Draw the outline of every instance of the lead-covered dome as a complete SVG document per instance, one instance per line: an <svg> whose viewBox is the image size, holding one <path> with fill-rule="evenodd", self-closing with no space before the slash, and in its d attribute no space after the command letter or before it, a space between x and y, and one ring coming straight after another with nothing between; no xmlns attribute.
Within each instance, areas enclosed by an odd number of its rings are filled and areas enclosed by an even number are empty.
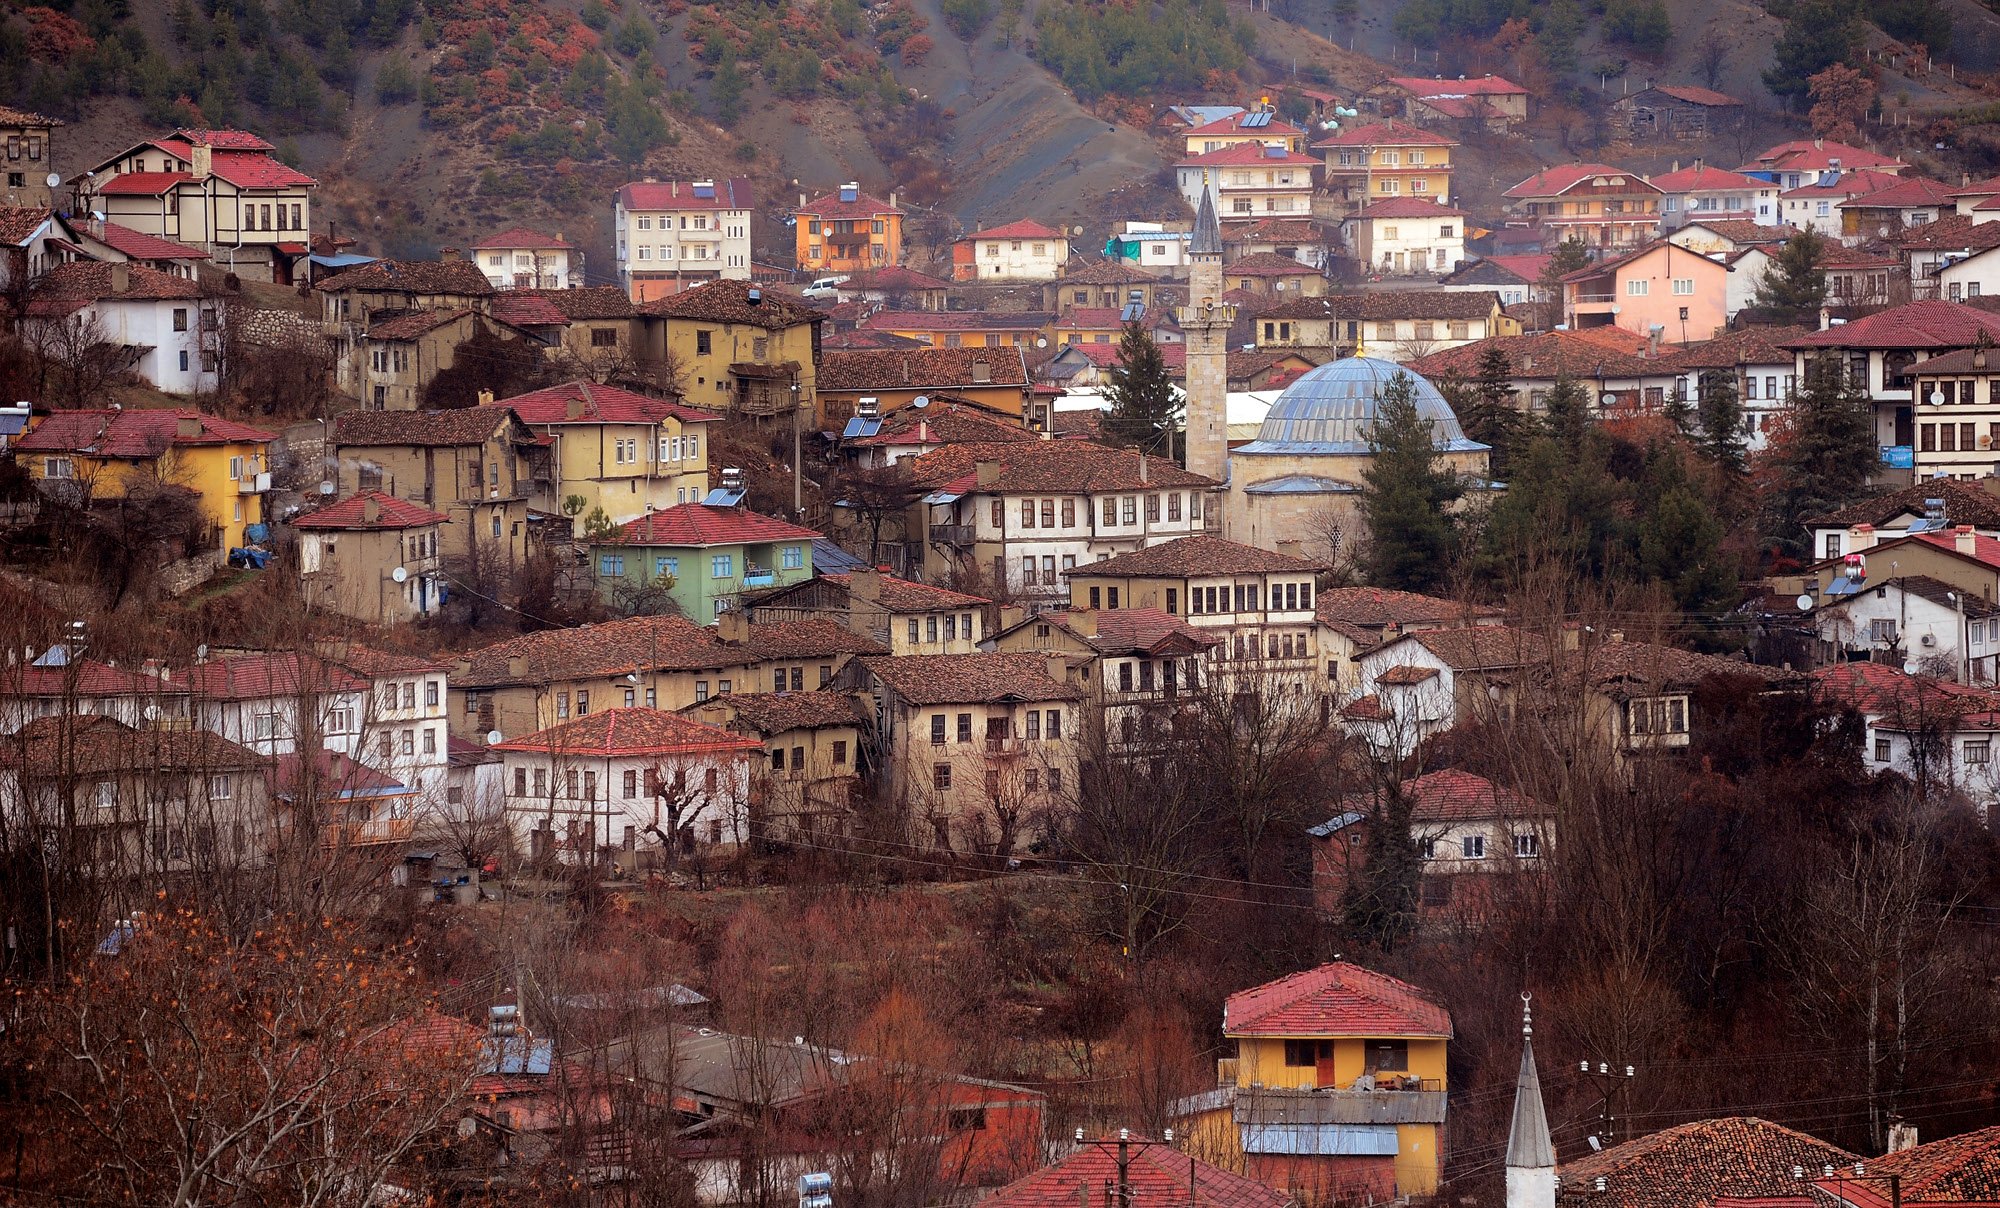
<svg viewBox="0 0 2000 1208"><path fill-rule="evenodd" d="M1256 440L1231 451L1246 454L1366 454L1371 452L1370 433L1378 418L1381 395L1399 372L1410 377L1417 412L1432 424L1435 447L1441 452L1482 452L1490 447L1467 438L1450 406L1431 382L1395 363L1368 357L1350 357L1316 367L1297 378L1282 391L1265 418Z"/></svg>

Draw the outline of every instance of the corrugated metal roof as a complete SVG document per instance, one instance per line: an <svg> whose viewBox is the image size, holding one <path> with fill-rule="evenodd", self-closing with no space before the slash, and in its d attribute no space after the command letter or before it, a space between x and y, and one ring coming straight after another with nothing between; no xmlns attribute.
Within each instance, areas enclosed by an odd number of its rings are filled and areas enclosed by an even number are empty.
<svg viewBox="0 0 2000 1208"><path fill-rule="evenodd" d="M1398 1152L1396 1129L1392 1126L1318 1125L1265 1125L1243 1129L1243 1150L1250 1154L1309 1155L1319 1156L1395 1156Z"/></svg>

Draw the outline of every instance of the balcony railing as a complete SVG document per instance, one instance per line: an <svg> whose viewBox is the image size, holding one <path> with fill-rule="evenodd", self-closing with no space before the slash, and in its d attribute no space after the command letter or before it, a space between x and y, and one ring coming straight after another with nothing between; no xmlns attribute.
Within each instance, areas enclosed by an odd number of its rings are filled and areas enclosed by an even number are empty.
<svg viewBox="0 0 2000 1208"><path fill-rule="evenodd" d="M930 540L934 543L962 546L972 544L974 540L974 526L966 524L932 524L930 528Z"/></svg>
<svg viewBox="0 0 2000 1208"><path fill-rule="evenodd" d="M984 742L987 754L991 756L1011 756L1020 754L1024 750L1021 739L1011 736L986 735Z"/></svg>
<svg viewBox="0 0 2000 1208"><path fill-rule="evenodd" d="M774 571L769 568L754 567L746 567L743 580L744 585L750 587L769 586L773 584L775 579Z"/></svg>
<svg viewBox="0 0 2000 1208"><path fill-rule="evenodd" d="M1616 295L1612 293L1604 293L1584 294L1580 293L1573 296L1577 304L1607 304L1616 302Z"/></svg>
<svg viewBox="0 0 2000 1208"><path fill-rule="evenodd" d="M326 846L339 847L408 841L413 832L413 818L404 817L376 819L367 821L326 824Z"/></svg>
<svg viewBox="0 0 2000 1208"><path fill-rule="evenodd" d="M1422 1080L1420 1090L1351 1090L1329 1089L1299 1090L1255 1087L1237 1091L1232 1111L1234 1122L1245 1129L1335 1124L1440 1124L1445 1120L1446 1095L1437 1080Z"/></svg>

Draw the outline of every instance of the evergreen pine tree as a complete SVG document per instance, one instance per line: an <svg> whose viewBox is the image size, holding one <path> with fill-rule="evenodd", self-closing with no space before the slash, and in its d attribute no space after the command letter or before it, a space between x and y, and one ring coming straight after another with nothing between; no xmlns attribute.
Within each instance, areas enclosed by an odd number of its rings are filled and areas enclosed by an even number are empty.
<svg viewBox="0 0 2000 1208"><path fill-rule="evenodd" d="M742 103L747 84L733 48L725 44L720 52L711 86L711 95L718 123L726 127L733 126L742 113Z"/></svg>
<svg viewBox="0 0 2000 1208"><path fill-rule="evenodd" d="M1413 379L1399 371L1382 389L1375 421L1369 435L1373 457L1364 474L1360 506L1369 535L1363 561L1371 583L1380 587L1432 593L1444 585L1455 547L1456 528L1448 509L1461 493L1461 484L1437 452L1432 424L1417 411Z"/></svg>
<svg viewBox="0 0 2000 1208"><path fill-rule="evenodd" d="M1566 453L1579 454L1592 430L1589 393L1584 385L1573 378L1562 376L1557 378L1545 400L1545 413L1542 419L1542 429Z"/></svg>
<svg viewBox="0 0 2000 1208"><path fill-rule="evenodd" d="M1412 804L1400 785L1391 785L1368 810L1362 865L1352 873L1343 891L1343 912L1350 929L1385 951L1415 932L1422 863L1419 838L1412 833Z"/></svg>
<svg viewBox="0 0 2000 1208"><path fill-rule="evenodd" d="M1151 455L1183 460L1183 450L1176 438L1180 405L1161 351L1141 323L1127 322L1121 337L1119 362L1111 371L1111 383L1106 393L1112 407L1101 423L1102 432L1112 443L1139 449Z"/></svg>
<svg viewBox="0 0 2000 1208"><path fill-rule="evenodd" d="M1773 65L1762 74L1769 91L1795 105L1808 95L1810 78L1834 63L1853 61L1861 45L1863 28L1858 0L1795 0L1773 53Z"/></svg>
<svg viewBox="0 0 2000 1208"><path fill-rule="evenodd" d="M1699 444L1704 454L1729 481L1741 478L1745 470L1745 439L1743 431L1743 413L1734 375L1727 371L1709 371L1701 374L1697 418Z"/></svg>
<svg viewBox="0 0 2000 1208"><path fill-rule="evenodd" d="M1837 355L1821 353L1809 362L1802 388L1792 395L1788 422L1773 443L1774 488L1767 503L1766 536L1779 552L1803 559L1813 554L1803 525L1806 518L1843 507L1860 497L1876 459L1869 396L1853 384Z"/></svg>
<svg viewBox="0 0 2000 1208"><path fill-rule="evenodd" d="M1571 237L1560 242L1551 254L1551 258L1536 283L1537 292L1542 299L1542 327L1552 329L1563 321L1563 296L1562 277L1589 266L1590 261L1587 247L1579 238Z"/></svg>
<svg viewBox="0 0 2000 1208"><path fill-rule="evenodd" d="M1682 612L1711 613L1730 605L1737 590L1736 575L1720 548L1725 531L1713 507L1690 478L1679 448L1663 443L1649 450L1641 495L1649 501L1637 528L1637 554L1640 573L1649 581L1664 585Z"/></svg>
<svg viewBox="0 0 2000 1208"><path fill-rule="evenodd" d="M1521 439L1525 425L1512 384L1512 367L1509 358L1497 343L1488 343L1479 360L1477 374L1458 409L1460 423L1468 438L1491 446L1489 476L1496 481L1505 481L1507 466Z"/></svg>
<svg viewBox="0 0 2000 1208"><path fill-rule="evenodd" d="M1825 254L1825 238L1808 227L1787 239L1757 282L1754 301L1757 306L1788 312L1800 320L1810 319L1816 326L1819 310L1825 301L1827 290L1826 275L1820 266Z"/></svg>

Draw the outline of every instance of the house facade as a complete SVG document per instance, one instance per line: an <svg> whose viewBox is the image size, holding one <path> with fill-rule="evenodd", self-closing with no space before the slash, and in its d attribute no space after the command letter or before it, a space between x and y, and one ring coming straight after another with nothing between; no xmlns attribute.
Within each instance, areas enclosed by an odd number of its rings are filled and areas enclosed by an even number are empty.
<svg viewBox="0 0 2000 1208"><path fill-rule="evenodd" d="M552 235L524 227L515 227L478 240L471 245L469 254L496 290L519 288L542 289L568 289L583 284L582 253L558 232Z"/></svg>
<svg viewBox="0 0 2000 1208"><path fill-rule="evenodd" d="M1621 252L1638 246L1653 237L1660 220L1661 190L1638 175L1605 164L1581 163L1544 169L1504 192L1513 209L1542 233L1544 247L1552 247L1568 239L1580 240L1590 249L1606 252Z"/></svg>
<svg viewBox="0 0 2000 1208"><path fill-rule="evenodd" d="M1351 214L1343 223L1343 231L1356 259L1370 272L1398 275L1439 276L1457 267L1465 258L1465 212L1444 203L1441 197L1434 200L1417 198L1379 200Z"/></svg>
<svg viewBox="0 0 2000 1208"><path fill-rule="evenodd" d="M688 503L649 513L620 525L614 532L589 543L598 597L614 609L654 611L667 600L683 614L706 624L742 602L745 593L802 582L811 578L813 543L819 533L738 507Z"/></svg>
<svg viewBox="0 0 2000 1208"><path fill-rule="evenodd" d="M1453 153L1459 143L1445 135L1395 118L1348 127L1311 144L1324 158L1322 194L1333 202L1341 217L1376 203L1401 198L1429 199L1448 207L1452 201Z"/></svg>
<svg viewBox="0 0 2000 1208"><path fill-rule="evenodd" d="M868 718L860 703L850 694L834 691L785 692L722 696L684 709L681 715L757 740L765 752L752 771L750 822L753 838L810 843L846 834L863 784Z"/></svg>
<svg viewBox="0 0 2000 1208"><path fill-rule="evenodd" d="M4 189L0 191L0 203L10 207L46 211L53 206L56 188L48 182L54 175L54 130L64 125L60 120L29 111L0 106L0 146L4 146Z"/></svg>
<svg viewBox="0 0 2000 1208"><path fill-rule="evenodd" d="M976 231L952 244L952 274L955 281L1053 281L1064 273L1070 250L1066 233L1032 220L1022 220Z"/></svg>
<svg viewBox="0 0 2000 1208"><path fill-rule="evenodd" d="M1777 225L1781 219L1778 187L1765 180L1701 164L1698 160L1693 166L1650 177L1650 182L1663 193L1660 201L1661 227L1669 231L1687 223L1709 219L1750 221L1762 225Z"/></svg>
<svg viewBox="0 0 2000 1208"><path fill-rule="evenodd" d="M975 653L986 635L984 610L993 602L984 598L890 575L865 565L846 572L817 574L809 581L763 593L746 602L744 610L753 622L825 619L846 625L849 629L887 647L892 655Z"/></svg>
<svg viewBox="0 0 2000 1208"><path fill-rule="evenodd" d="M572 518L575 533L624 524L649 512L703 499L708 489L705 428L716 416L668 399L654 398L613 386L577 381L485 404L510 410L532 431L550 439L549 478L533 481L532 507Z"/></svg>
<svg viewBox="0 0 2000 1208"><path fill-rule="evenodd" d="M289 524L300 534L300 574L308 608L334 613L375 625L392 625L417 620L432 613L442 601L440 530L450 522L448 516L377 490L350 496L292 519Z"/></svg>
<svg viewBox="0 0 2000 1208"><path fill-rule="evenodd" d="M528 501L537 475L546 475L545 455L532 433L509 409L480 407L426 412L348 412L335 419L332 429L336 493L343 496L380 491L447 514L449 521L441 531L441 556L467 567L476 562L507 570L523 565L527 556Z"/></svg>
<svg viewBox="0 0 2000 1208"><path fill-rule="evenodd" d="M614 194L613 220L614 251L620 284L634 303L647 302L692 286L718 279L746 280L750 279L754 197L748 177L660 181L650 178L624 185Z"/></svg>
<svg viewBox="0 0 2000 1208"><path fill-rule="evenodd" d="M1593 265L1563 277L1564 311L1575 329L1614 325L1643 336L1660 335L1678 344L1718 336L1726 328L1732 266L1664 241L1657 241L1635 251Z"/></svg>
<svg viewBox="0 0 2000 1208"><path fill-rule="evenodd" d="M106 356L167 394L193 394L214 391L222 380L226 313L221 299L209 296L195 281L135 264L75 261L52 266L31 284L21 325L33 341L62 355Z"/></svg>
<svg viewBox="0 0 2000 1208"><path fill-rule="evenodd" d="M1219 218L1225 223L1255 221L1273 217L1310 218L1318 159L1274 141L1241 143L1181 159L1175 166L1178 191L1191 208L1198 209L1202 193L1211 195Z"/></svg>
<svg viewBox="0 0 2000 1208"><path fill-rule="evenodd" d="M681 375L685 402L702 409L756 415L779 415L815 406L824 313L742 280L726 279L699 285L646 304L641 310L646 319L646 355L652 360L674 364Z"/></svg>
<svg viewBox="0 0 2000 1208"><path fill-rule="evenodd" d="M902 264L904 211L897 207L894 192L886 202L864 193L856 182L848 182L834 192L809 200L801 193L795 216L795 260L800 271L812 273L853 273Z"/></svg>

